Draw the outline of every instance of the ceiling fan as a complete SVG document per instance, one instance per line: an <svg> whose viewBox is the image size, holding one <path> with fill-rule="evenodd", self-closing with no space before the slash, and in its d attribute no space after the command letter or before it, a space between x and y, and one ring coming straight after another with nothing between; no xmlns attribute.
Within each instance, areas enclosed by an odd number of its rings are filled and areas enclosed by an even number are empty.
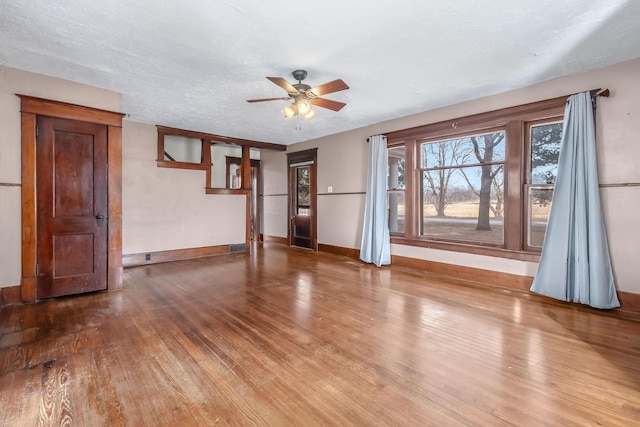
<svg viewBox="0 0 640 427"><path fill-rule="evenodd" d="M307 70L296 70L291 73L293 77L299 83L291 84L283 78L279 77L268 77L266 78L287 91L288 97L283 97L246 100L250 103L279 100L293 100L293 103L283 110L285 118L291 118L297 115L304 116L306 120L310 120L315 116L315 112L311 109L313 105L335 111L339 111L347 104L340 102L322 98L323 95L348 89L350 88L343 80L339 79L314 87L313 88L301 82L307 77Z"/></svg>

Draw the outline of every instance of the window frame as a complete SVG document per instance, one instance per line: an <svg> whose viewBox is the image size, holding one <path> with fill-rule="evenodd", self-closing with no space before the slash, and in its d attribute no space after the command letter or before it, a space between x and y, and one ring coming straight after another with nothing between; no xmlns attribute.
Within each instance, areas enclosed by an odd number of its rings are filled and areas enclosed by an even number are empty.
<svg viewBox="0 0 640 427"><path fill-rule="evenodd" d="M529 261L538 261L540 249L526 246L526 198L525 189L529 165L527 156L530 142L526 134L528 124L534 122L551 121L562 121L567 98L565 96L452 119L387 133L387 146L392 147L404 144L406 164L405 179L405 233L391 235L391 242L397 244L454 251ZM439 141L498 130L503 129L506 136L504 167L504 239L502 246L466 241L453 241L420 236L419 222L421 217L418 210L421 205L421 166L420 148L422 143Z"/></svg>
<svg viewBox="0 0 640 427"><path fill-rule="evenodd" d="M251 188L251 168L250 149L253 148L286 151L287 145L263 142L225 136L156 125L157 131L157 155L156 162L158 167L167 168L198 170L205 170L205 194L250 194ZM242 148L241 164L242 182L241 188L234 189L228 188L212 188L212 174L211 147L215 144L233 144ZM201 162L195 163L169 160L165 160L165 152L164 139L166 135L181 136L201 140Z"/></svg>
<svg viewBox="0 0 640 427"><path fill-rule="evenodd" d="M528 201L529 190L533 188L542 189L550 189L554 190L556 184L532 184L532 170L531 166L532 150L532 127L563 123L562 117L558 119L546 119L532 120L525 123L526 150L525 155L525 162L526 174L524 178L523 192L524 202L524 211L525 221L523 231L523 246L526 251L531 252L541 253L542 246L532 246L529 244L530 238L529 234L531 217L530 207Z"/></svg>
<svg viewBox="0 0 640 427"><path fill-rule="evenodd" d="M401 194L404 196L405 204L405 223L404 225L405 231L407 226L407 207L406 188L408 184L408 175L410 175L408 165L406 157L406 147L405 150L405 183L404 188L389 188L389 177L387 177L387 205L388 207L387 212L390 217L390 194ZM392 144L387 143L387 149L397 148L405 146L404 141L400 143ZM391 236L403 236L405 232L397 232L391 231L391 227L389 230Z"/></svg>
<svg viewBox="0 0 640 427"><path fill-rule="evenodd" d="M423 182L422 173L433 170L446 169L459 169L484 166L481 162L454 167L425 167L423 162L422 149L423 144L428 144L442 142L459 139L462 137L467 137L493 134L501 132L505 134L505 159L498 161L492 161L485 164L491 166L502 165L504 174L506 175L506 137L506 129L503 127L492 128L484 129L480 132L464 133L450 137L442 138L416 139L417 161L418 165L417 169L420 191L420 197L418 207L420 209L424 209L424 193L422 187ZM424 234L424 224L423 211L417 212L418 222L418 238L429 240L457 243L461 242L483 246L487 246L500 248L502 246L496 243L482 242L465 241L449 239L439 236L430 236ZM507 231L503 230L503 234Z"/></svg>

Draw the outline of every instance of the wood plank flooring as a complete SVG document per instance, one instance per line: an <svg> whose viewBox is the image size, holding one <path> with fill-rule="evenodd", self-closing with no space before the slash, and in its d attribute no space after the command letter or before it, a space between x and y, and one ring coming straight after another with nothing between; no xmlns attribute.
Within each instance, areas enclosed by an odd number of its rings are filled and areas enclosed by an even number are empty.
<svg viewBox="0 0 640 427"><path fill-rule="evenodd" d="M83 426L207 426L212 425L307 426L325 425L464 426L640 426L640 317L633 314L602 312L523 293L397 268L376 268L347 258L265 243L255 248L252 254L236 254L125 269L123 291L62 298L30 305L4 307L0 312L0 426L70 425Z"/></svg>

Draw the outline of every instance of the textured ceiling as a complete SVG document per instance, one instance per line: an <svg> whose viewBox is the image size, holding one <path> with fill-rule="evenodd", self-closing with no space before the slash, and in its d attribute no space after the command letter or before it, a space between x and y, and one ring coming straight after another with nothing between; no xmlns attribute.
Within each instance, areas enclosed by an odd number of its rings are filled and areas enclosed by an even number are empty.
<svg viewBox="0 0 640 427"><path fill-rule="evenodd" d="M121 109L133 120L236 137L288 144L363 126L640 57L640 0L515 0L345 1L299 2L276 0L184 0L180 1L124 0L0 0L0 64L108 89L122 93ZM338 113L316 107L316 118L295 130L297 122L283 118L281 112L288 102L278 101L250 104L245 99L286 96L285 91L267 80L264 76L281 76L292 82L291 71L300 68L308 70L307 84L315 86L341 77L352 89L325 96L349 104Z"/></svg>

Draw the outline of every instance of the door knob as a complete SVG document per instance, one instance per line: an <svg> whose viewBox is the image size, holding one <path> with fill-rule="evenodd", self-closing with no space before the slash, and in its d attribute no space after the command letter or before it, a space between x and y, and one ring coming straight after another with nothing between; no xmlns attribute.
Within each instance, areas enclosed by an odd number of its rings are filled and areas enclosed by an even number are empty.
<svg viewBox="0 0 640 427"><path fill-rule="evenodd" d="M96 215L97 225L100 226L102 225L104 218L105 217L101 214L97 214L99 215Z"/></svg>

